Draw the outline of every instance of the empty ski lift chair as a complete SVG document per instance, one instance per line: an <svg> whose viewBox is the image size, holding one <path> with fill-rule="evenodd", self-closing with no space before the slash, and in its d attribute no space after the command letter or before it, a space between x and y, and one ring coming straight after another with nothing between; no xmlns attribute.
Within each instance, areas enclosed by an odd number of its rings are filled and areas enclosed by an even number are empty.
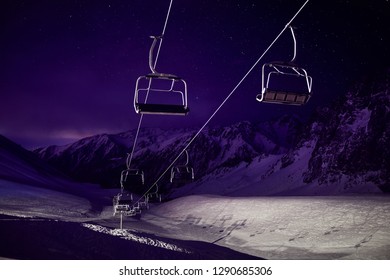
<svg viewBox="0 0 390 280"><path fill-rule="evenodd" d="M139 202L136 203L136 204L132 206L130 210L133 214L132 216L139 214L141 214L141 206Z"/></svg>
<svg viewBox="0 0 390 280"><path fill-rule="evenodd" d="M192 167L186 166L176 166L171 169L171 175L170 182L173 183L183 183L183 184L191 182L194 180L194 172Z"/></svg>
<svg viewBox="0 0 390 280"><path fill-rule="evenodd" d="M117 195L113 198L114 215L118 214L119 213L123 213L127 212L131 210L131 205L133 201L133 197L131 193L121 193Z"/></svg>
<svg viewBox="0 0 390 280"><path fill-rule="evenodd" d="M146 194L144 197L139 200L139 202L138 202L142 210L143 209L149 209L149 204L148 197Z"/></svg>
<svg viewBox="0 0 390 280"><path fill-rule="evenodd" d="M142 170L134 169L126 169L121 172L121 175L120 182L122 190L126 190L131 191L144 185L144 174Z"/></svg>
<svg viewBox="0 0 390 280"><path fill-rule="evenodd" d="M129 211L130 207L129 205L122 204L118 204L114 206L114 215L118 213Z"/></svg>
<svg viewBox="0 0 390 280"><path fill-rule="evenodd" d="M130 193L123 193L119 195L117 199L117 203L119 204L126 205L131 205L133 201L133 195Z"/></svg>
<svg viewBox="0 0 390 280"><path fill-rule="evenodd" d="M141 214L141 205L138 203L134 204L136 205L131 205L132 201L127 201L120 199L115 203L114 201L114 216L118 214L120 214L126 216L136 216L137 214Z"/></svg>
<svg viewBox="0 0 390 280"><path fill-rule="evenodd" d="M155 191L153 192L148 192L146 195L148 202L153 203L160 203L162 200L162 196L159 192L159 187L157 183L155 185Z"/></svg>
<svg viewBox="0 0 390 280"><path fill-rule="evenodd" d="M307 71L303 68L297 66L294 62L296 55L296 40L293 28L289 25L294 43L294 55L290 62L273 62L264 64L262 68L262 92L256 96L256 100L260 102L279 104L296 105L303 105L307 103L311 96L312 82L312 77L308 75ZM302 82L302 86L298 91L296 88L292 90L273 88L270 87L270 82L274 76L285 77L290 77L298 79Z"/></svg>
<svg viewBox="0 0 390 280"><path fill-rule="evenodd" d="M127 210L125 211L120 212L120 214L124 215L124 216L128 217L137 216L135 215L140 214L136 212L132 206L128 206Z"/></svg>
<svg viewBox="0 0 390 280"><path fill-rule="evenodd" d="M183 165L178 165L171 168L171 171L170 182L173 183L183 184L191 182L194 180L194 172L193 168L189 165L189 155L187 150L185 150L186 158L186 163Z"/></svg>
<svg viewBox="0 0 390 280"><path fill-rule="evenodd" d="M189 112L187 97L187 85L185 81L176 75L160 73L155 70L154 49L157 42L162 40L162 36L150 36L153 40L149 53L149 66L152 72L152 73L139 77L136 82L134 98L134 106L136 113L143 114L177 115L186 116ZM161 95L166 94L173 94L178 96L178 102L174 104L158 104L149 102L150 96L159 94ZM154 84L158 84L155 88Z"/></svg>

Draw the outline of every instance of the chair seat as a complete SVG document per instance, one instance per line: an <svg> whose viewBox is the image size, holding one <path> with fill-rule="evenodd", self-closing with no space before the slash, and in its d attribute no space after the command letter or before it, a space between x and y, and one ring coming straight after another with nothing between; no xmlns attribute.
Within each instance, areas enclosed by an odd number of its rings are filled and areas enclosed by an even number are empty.
<svg viewBox="0 0 390 280"><path fill-rule="evenodd" d="M178 80L182 80L181 78L177 76L172 74L156 73L151 73L144 76L147 78L154 78L161 79Z"/></svg>
<svg viewBox="0 0 390 280"><path fill-rule="evenodd" d="M136 105L136 109L137 113L146 114L151 114L170 115L187 115L189 112L189 108L182 105L161 104L151 104L137 103Z"/></svg>
<svg viewBox="0 0 390 280"><path fill-rule="evenodd" d="M308 94L293 92L284 91L280 91L268 89L267 88L263 96L262 102L269 103L281 104L294 105L302 105L306 104L310 97L310 95ZM261 101L261 94L256 98Z"/></svg>

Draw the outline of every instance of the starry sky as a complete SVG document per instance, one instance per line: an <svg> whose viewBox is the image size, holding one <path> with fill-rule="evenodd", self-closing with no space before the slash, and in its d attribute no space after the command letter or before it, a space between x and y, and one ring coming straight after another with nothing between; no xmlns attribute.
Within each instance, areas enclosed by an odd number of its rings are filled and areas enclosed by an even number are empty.
<svg viewBox="0 0 390 280"><path fill-rule="evenodd" d="M148 65L148 54L151 42L149 36L161 34L170 0L128 0L108 1L78 0L7 0L2 2L0 13L0 133L28 148L34 148L51 144L65 144L87 136L103 133L115 133L137 128L139 117L133 110L134 85L137 78L150 72ZM145 115L143 126L169 128L194 128L202 125L225 98L303 4L304 0L283 0L261 1L239 0L175 0L173 5L156 70L181 76L187 81L190 113L187 117ZM226 125L243 120L266 121L287 114L296 114L306 119L318 106L330 103L344 93L363 76L390 66L390 4L388 0L362 1L321 1L311 0L293 22L297 39L297 64L305 68L313 78L313 97L306 106L300 107L258 103L254 97L261 91L261 67L263 63L278 60L288 61L292 54L292 39L287 30L213 119L210 125Z"/></svg>

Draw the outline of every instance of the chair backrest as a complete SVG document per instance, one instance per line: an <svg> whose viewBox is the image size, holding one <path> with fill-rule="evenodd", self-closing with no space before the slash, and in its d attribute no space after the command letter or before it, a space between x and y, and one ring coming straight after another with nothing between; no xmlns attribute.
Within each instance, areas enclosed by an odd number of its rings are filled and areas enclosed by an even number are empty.
<svg viewBox="0 0 390 280"><path fill-rule="evenodd" d="M120 183L122 188L126 190L131 190L134 188L138 188L144 185L144 174L142 170L134 169L127 169L122 171L121 176Z"/></svg>

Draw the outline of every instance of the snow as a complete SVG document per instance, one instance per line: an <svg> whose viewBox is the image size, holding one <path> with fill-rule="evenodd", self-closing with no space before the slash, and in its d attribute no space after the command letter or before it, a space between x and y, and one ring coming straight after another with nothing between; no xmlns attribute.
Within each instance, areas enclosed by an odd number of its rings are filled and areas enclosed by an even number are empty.
<svg viewBox="0 0 390 280"><path fill-rule="evenodd" d="M118 218L112 216L113 210L110 204L114 190L101 190L100 195L107 198L105 205L101 205L101 211L95 205L96 189L89 185L91 192L89 199L54 190L4 180L0 180L0 249L0 258L23 259L217 259L221 257L225 259L254 259L255 257L237 252L217 245L195 240L191 241L182 241L166 237L157 236L163 229L153 232L125 228L120 231ZM136 223L141 222L136 219L129 218L125 221Z"/></svg>
<svg viewBox="0 0 390 280"><path fill-rule="evenodd" d="M91 201L83 197L58 191L0 180L0 223L3 230L0 240L2 249L0 256L6 258L91 258L139 258L143 259L160 258L182 259L205 258L241 258L248 259L254 257L273 259L390 259L390 196L289 197L234 197L201 195L187 196L157 205L142 213L140 218L124 218L124 230L119 230L119 217L112 217L112 206L108 204L102 206L101 211L94 210ZM49 242L51 249L45 254L36 252L38 244ZM25 244L26 240L20 243L20 235L27 230L35 244ZM122 248L128 241L132 249L125 252L117 247L111 248L113 242ZM61 235L52 234L53 231L62 231ZM60 249L67 244L67 249ZM109 197L109 193L101 194ZM19 249L19 243L24 245Z"/></svg>
<svg viewBox="0 0 390 280"><path fill-rule="evenodd" d="M134 231L123 229L109 229L105 227L98 225L97 225L86 223L81 224L85 227L90 229L94 231L101 232L106 234L115 236L119 236L124 239L129 240L135 241L140 243L162 248L169 250L183 252L190 254L191 252L185 249L179 247L174 244L167 243L163 241L146 237L141 236L136 234Z"/></svg>
<svg viewBox="0 0 390 280"><path fill-rule="evenodd" d="M367 132L367 130L371 115L371 111L367 108L366 108L355 112L355 113L353 122L351 124L347 125L351 131L355 132L362 128L364 128L364 131Z"/></svg>
<svg viewBox="0 0 390 280"><path fill-rule="evenodd" d="M203 177L202 180L187 185L174 191L171 197L180 197L184 195L197 194L220 194L234 196L280 195L281 194L288 194L292 193L309 195L320 194L322 191L312 185L303 184L303 174L307 169L308 163L315 144L315 140L307 142L293 154L294 163L283 168L281 160L283 155L275 155L261 156L257 157L249 164L243 163L233 168L227 168L221 172L220 168L218 171Z"/></svg>
<svg viewBox="0 0 390 280"><path fill-rule="evenodd" d="M376 196L315 197L272 197L240 198L213 196L190 196L175 200L154 208L143 216L142 221L168 229L169 235L177 238L194 239L206 241L228 247L241 252L269 259L388 259L390 255L390 226L388 222L390 217L390 197Z"/></svg>
<svg viewBox="0 0 390 280"><path fill-rule="evenodd" d="M40 217L75 221L79 218L85 218L88 214L91 208L90 202L86 199L81 198L77 196L43 188L36 187L24 184L6 181L0 179L0 214L13 216L36 217Z"/></svg>

